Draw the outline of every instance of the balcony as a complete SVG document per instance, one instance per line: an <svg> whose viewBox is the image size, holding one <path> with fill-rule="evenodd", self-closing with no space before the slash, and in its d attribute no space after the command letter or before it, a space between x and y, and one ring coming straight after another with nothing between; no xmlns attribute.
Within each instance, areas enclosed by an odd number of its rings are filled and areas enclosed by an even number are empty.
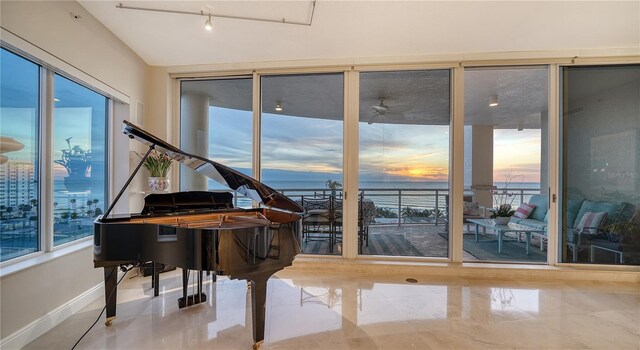
<svg viewBox="0 0 640 350"><path fill-rule="evenodd" d="M359 191L363 201L371 201L375 207L373 219L363 224L367 226L367 236L359 240L359 254L368 255L426 257L444 258L448 257L448 222L447 201L449 188L361 188ZM529 245L531 249L526 249L526 238L515 232L507 232L504 236L504 250L498 254L498 241L496 233L487 228L481 229L476 243L475 226L471 223L464 223L464 238L465 244L464 259L468 261L478 260L499 261L546 262L546 252L539 248L547 248L545 242L540 242L539 237L530 237ZM324 235L305 235L303 242L303 252L308 254L329 255L342 255L342 236L341 227L334 228L327 222L324 226L320 225L313 227L314 233L324 232ZM320 188L314 189L293 188L278 190L293 199L299 201L303 198L343 198L341 189L333 190ZM527 201L531 195L539 193L539 189L529 188L508 189L499 187L498 191L514 197L514 206ZM470 189L466 189L464 193L470 193Z"/></svg>

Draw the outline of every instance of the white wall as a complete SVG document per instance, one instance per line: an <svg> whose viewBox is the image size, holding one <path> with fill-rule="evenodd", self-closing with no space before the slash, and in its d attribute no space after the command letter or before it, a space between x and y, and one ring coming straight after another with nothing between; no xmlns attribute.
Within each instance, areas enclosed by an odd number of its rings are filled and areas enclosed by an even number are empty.
<svg viewBox="0 0 640 350"><path fill-rule="evenodd" d="M131 107L117 109L117 114L112 122L113 167L114 171L112 193L123 185L129 171L127 163L120 160L129 158L129 143L121 132L121 120L135 114L136 102L144 99L144 83L148 67L141 59L77 3L68 1L57 2L51 1L34 2L30 1L1 1L1 22L3 33L2 41L36 56L88 83L129 103ZM42 319L48 313L62 306L102 282L102 270L93 268L92 246L0 278L0 337L4 340L30 324ZM128 199L123 197L123 202L119 207L119 212L128 212ZM73 20L70 12L81 16L80 20Z"/></svg>

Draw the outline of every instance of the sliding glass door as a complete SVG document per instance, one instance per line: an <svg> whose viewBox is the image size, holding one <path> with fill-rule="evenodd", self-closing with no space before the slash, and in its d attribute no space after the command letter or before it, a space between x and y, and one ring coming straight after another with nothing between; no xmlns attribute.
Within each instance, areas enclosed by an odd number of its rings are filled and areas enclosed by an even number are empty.
<svg viewBox="0 0 640 350"><path fill-rule="evenodd" d="M448 257L448 241L446 201L449 191L449 171L450 89L450 70L422 70L416 71L360 72L359 153L359 253L365 255L413 256L424 257Z"/></svg>
<svg viewBox="0 0 640 350"><path fill-rule="evenodd" d="M640 65L615 66L562 67L562 178L560 248L563 262L640 265Z"/></svg>
<svg viewBox="0 0 640 350"><path fill-rule="evenodd" d="M252 175L253 120L252 115L252 78L243 78L204 80L183 82L181 88L181 148L185 151L205 157L232 168L250 176ZM181 166L181 190L195 190L228 191L229 189L215 181L198 174L188 167ZM234 206L245 207L251 207L252 203L250 199L234 192Z"/></svg>
<svg viewBox="0 0 640 350"><path fill-rule="evenodd" d="M547 263L548 214L549 204L547 192L549 187L548 172L548 68L543 67L494 67L465 69L465 121L464 134L465 194L463 200L464 217L463 232L464 261L497 261Z"/></svg>
<svg viewBox="0 0 640 350"><path fill-rule="evenodd" d="M306 209L303 221L303 252L309 254L332 255L342 255L342 236L343 133L344 121L343 73L332 73L330 74L314 74L263 76L261 80L261 134L260 138L262 182L299 202Z"/></svg>

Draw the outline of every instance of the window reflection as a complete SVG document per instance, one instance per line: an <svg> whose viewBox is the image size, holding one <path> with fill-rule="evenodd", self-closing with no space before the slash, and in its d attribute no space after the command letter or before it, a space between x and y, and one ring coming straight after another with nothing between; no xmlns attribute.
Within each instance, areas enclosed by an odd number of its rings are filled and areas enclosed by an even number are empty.
<svg viewBox="0 0 640 350"><path fill-rule="evenodd" d="M54 245L65 243L93 234L93 220L104 212L106 195L106 128L107 98L57 74L54 79L55 104L54 109L53 193L54 199Z"/></svg>
<svg viewBox="0 0 640 350"><path fill-rule="evenodd" d="M0 262L24 255L38 250L39 240L38 227L39 197L38 176L38 152L39 78L39 66L6 50L2 49L0 53L0 119L0 243Z"/></svg>
<svg viewBox="0 0 640 350"><path fill-rule="evenodd" d="M358 313L357 325L369 325L378 323L397 322L411 320L438 320L447 318L448 304L448 286L394 284L376 283L372 289L362 291L362 298L363 308ZM380 308L384 308L384 312L380 312Z"/></svg>
<svg viewBox="0 0 640 350"><path fill-rule="evenodd" d="M561 249L563 262L640 265L640 101L640 65L624 66L568 67L563 69L563 82L562 110L563 126L562 155L563 159L561 228Z"/></svg>
<svg viewBox="0 0 640 350"><path fill-rule="evenodd" d="M539 290L504 288L491 288L491 310L495 312L522 312L522 311L535 313L539 313Z"/></svg>

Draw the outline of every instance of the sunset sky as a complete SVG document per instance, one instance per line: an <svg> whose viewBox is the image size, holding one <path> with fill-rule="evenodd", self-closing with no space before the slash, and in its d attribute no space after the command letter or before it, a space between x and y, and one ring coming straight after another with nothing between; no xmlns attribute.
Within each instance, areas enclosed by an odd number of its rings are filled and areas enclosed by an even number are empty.
<svg viewBox="0 0 640 350"><path fill-rule="evenodd" d="M373 124L360 123L360 178L366 180L389 181L447 181L449 157L449 126ZM297 172L341 174L343 141L342 122L333 120L294 117L270 114L264 114L262 122L262 168ZM210 107L210 157L223 164L238 168L251 169L251 112ZM496 130L494 134L494 182L502 182L507 173L523 177L523 182L538 182L540 163L540 130ZM89 108L63 108L56 111L54 159L61 158L61 150L67 148L65 137L72 137L72 145L79 145L86 150L90 148ZM34 139L32 132L33 110L24 109L3 109L2 117L3 135L22 140ZM26 144L23 150L9 154L11 159L32 159L32 145ZM56 179L66 176L66 169L56 165L54 170Z"/></svg>
<svg viewBox="0 0 640 350"><path fill-rule="evenodd" d="M372 180L447 181L449 161L449 126L374 124L360 123L360 177ZM341 174L343 141L342 121L284 116L265 113L262 120L262 168L304 172L331 173ZM210 158L236 168L251 168L251 112L210 107ZM494 181L503 182L505 173L523 176L523 182L539 182L540 144L540 130L496 130L494 134Z"/></svg>

